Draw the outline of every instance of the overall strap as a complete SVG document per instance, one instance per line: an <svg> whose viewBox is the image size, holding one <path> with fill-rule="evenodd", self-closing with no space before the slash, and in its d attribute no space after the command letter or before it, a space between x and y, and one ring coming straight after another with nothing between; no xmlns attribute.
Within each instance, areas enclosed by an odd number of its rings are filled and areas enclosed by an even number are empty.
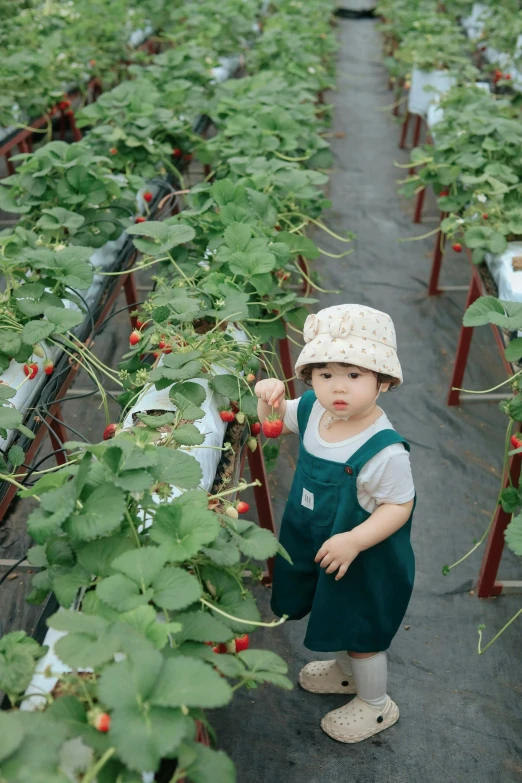
<svg viewBox="0 0 522 783"><path fill-rule="evenodd" d="M350 466L354 469L354 473L359 473L368 461L386 447L396 443L402 443L408 452L410 451L410 445L406 440L393 429L385 429L378 432L362 445L350 458L346 464Z"/></svg>
<svg viewBox="0 0 522 783"><path fill-rule="evenodd" d="M317 398L312 389L303 394L299 401L297 412L299 431L301 439L303 438L312 408Z"/></svg>

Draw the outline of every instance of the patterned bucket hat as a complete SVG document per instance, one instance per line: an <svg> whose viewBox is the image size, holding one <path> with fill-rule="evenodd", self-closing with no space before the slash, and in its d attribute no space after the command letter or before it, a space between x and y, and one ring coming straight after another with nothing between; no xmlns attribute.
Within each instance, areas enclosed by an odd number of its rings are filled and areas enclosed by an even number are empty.
<svg viewBox="0 0 522 783"><path fill-rule="evenodd" d="M397 355L395 328L389 315L369 307L356 304L345 304L330 307L308 316L303 329L305 344L296 362L295 371L298 378L302 378L301 369L308 364L327 362L347 363L392 376L402 383L403 379L401 367Z"/></svg>

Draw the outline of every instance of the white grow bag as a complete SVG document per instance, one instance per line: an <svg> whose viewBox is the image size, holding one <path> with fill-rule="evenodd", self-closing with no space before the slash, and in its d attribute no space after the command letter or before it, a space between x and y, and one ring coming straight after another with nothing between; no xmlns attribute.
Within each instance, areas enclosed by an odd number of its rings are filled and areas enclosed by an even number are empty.
<svg viewBox="0 0 522 783"><path fill-rule="evenodd" d="M512 265L513 258L517 256L522 256L522 242L509 242L507 250L503 253L499 255L495 255L487 253L485 259L488 267L498 287L498 298L504 300L509 301L522 302L522 271L514 271Z"/></svg>
<svg viewBox="0 0 522 783"><path fill-rule="evenodd" d="M456 83L456 79L447 71L424 71L417 69L413 69L410 90L408 96L408 112L419 115L426 116L431 103L440 99L440 95L444 94ZM425 90L426 87L434 89Z"/></svg>
<svg viewBox="0 0 522 783"><path fill-rule="evenodd" d="M491 15L493 9L489 6L481 3L474 3L471 11L471 15L462 19L462 25L466 31L468 38L475 39L479 37L484 28L487 17Z"/></svg>

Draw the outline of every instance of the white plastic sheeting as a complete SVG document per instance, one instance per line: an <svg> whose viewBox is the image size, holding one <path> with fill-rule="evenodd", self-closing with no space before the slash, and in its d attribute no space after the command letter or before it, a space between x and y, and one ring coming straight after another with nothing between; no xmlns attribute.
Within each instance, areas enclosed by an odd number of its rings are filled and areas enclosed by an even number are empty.
<svg viewBox="0 0 522 783"><path fill-rule="evenodd" d="M440 99L440 95L445 93L455 84L456 80L448 71L423 71L415 68L412 73L411 85L408 97L408 109L410 113L416 114L425 117L431 104Z"/></svg>

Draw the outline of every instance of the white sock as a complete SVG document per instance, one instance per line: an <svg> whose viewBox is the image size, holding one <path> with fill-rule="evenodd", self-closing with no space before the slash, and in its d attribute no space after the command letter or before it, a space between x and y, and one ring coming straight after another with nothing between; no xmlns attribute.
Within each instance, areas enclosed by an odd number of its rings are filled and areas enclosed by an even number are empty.
<svg viewBox="0 0 522 783"><path fill-rule="evenodd" d="M351 663L352 660L347 651L339 651L335 653L335 658L339 667L342 671L347 677L352 678L353 676L352 664Z"/></svg>
<svg viewBox="0 0 522 783"><path fill-rule="evenodd" d="M352 671L358 696L374 708L379 710L383 709L386 703L387 693L387 659L386 652L382 651L368 658L351 658Z"/></svg>

